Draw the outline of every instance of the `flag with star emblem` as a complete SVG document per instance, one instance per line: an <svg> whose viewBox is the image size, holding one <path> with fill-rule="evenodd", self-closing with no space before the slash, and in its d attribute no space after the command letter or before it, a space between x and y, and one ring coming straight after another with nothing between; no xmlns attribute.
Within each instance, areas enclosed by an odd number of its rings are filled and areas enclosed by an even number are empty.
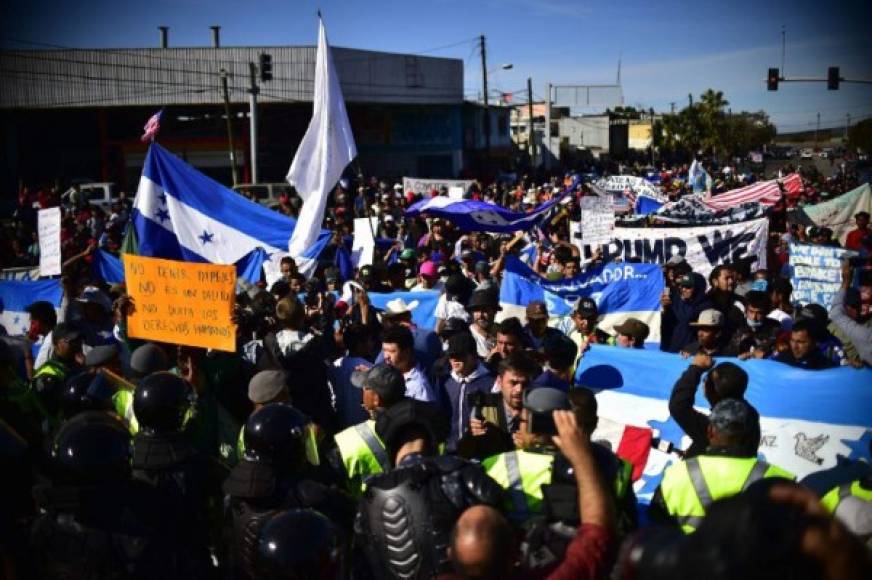
<svg viewBox="0 0 872 580"><path fill-rule="evenodd" d="M787 470L801 479L809 474L836 466L840 456L855 460L867 460L872 430L872 370L844 367L815 371L792 367L777 361L718 357L716 364L728 361L741 367L749 376L745 398L760 414L761 439L757 454L764 460ZM664 453L670 449L687 449L691 441L670 415L669 400L674 385L692 363L678 355L650 349L628 349L594 344L583 355L576 372L575 382L595 390L599 418L622 424L653 428L657 448L651 450L640 480L634 486L640 503L649 503L667 465L679 459L675 453ZM707 414L711 406L699 387L694 404L697 409Z"/></svg>
<svg viewBox="0 0 872 580"><path fill-rule="evenodd" d="M60 308L63 292L59 279L44 279L42 280L6 280L0 281L0 324L9 336L19 336L27 333L30 326L30 315L25 308L38 301L46 301L52 304L56 311Z"/></svg>
<svg viewBox="0 0 872 580"><path fill-rule="evenodd" d="M513 212L495 204L474 200L460 200L442 196L425 199L410 206L405 215L412 217L424 214L431 217L438 217L453 222L461 231L474 232L490 232L507 233L523 230L528 230L539 224L548 214L574 187L574 182L565 191L528 212Z"/></svg>
<svg viewBox="0 0 872 580"><path fill-rule="evenodd" d="M132 231L136 240L136 253L146 256L186 261L237 265L237 271L248 272L259 280L259 270L252 266L252 259L260 259L278 252L285 252L297 224L295 220L251 201L204 175L156 143L151 143L146 157L132 211ZM316 263L318 256L330 240L330 232L321 230L315 241L297 260L300 271Z"/></svg>

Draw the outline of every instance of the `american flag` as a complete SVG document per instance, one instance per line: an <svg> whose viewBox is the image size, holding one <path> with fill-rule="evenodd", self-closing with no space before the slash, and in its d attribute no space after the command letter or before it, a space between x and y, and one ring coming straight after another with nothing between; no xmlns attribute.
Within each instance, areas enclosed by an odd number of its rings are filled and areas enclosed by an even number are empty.
<svg viewBox="0 0 872 580"><path fill-rule="evenodd" d="M713 196L707 199L703 198L701 201L710 208L717 211L727 209L749 202L758 202L764 205L773 205L778 202L781 197L781 190L776 180L764 181L745 187L732 190L719 194Z"/></svg>
<svg viewBox="0 0 872 580"><path fill-rule="evenodd" d="M791 173L791 174L782 179L781 182L787 196L790 197L795 197L803 193L804 189L802 178L799 173Z"/></svg>
<svg viewBox="0 0 872 580"><path fill-rule="evenodd" d="M154 141L155 138L160 129L160 122L164 110L162 109L150 117L144 127L144 133L141 138L142 142Z"/></svg>

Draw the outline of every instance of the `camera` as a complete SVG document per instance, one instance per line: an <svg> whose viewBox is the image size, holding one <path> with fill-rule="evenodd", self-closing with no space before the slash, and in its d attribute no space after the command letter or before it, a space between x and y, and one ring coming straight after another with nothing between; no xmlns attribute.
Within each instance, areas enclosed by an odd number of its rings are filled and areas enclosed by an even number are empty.
<svg viewBox="0 0 872 580"><path fill-rule="evenodd" d="M487 403L486 399L487 397L486 393L480 392L472 392L466 394L466 405L472 409L471 417L479 421L483 421L485 420L483 412L483 408Z"/></svg>

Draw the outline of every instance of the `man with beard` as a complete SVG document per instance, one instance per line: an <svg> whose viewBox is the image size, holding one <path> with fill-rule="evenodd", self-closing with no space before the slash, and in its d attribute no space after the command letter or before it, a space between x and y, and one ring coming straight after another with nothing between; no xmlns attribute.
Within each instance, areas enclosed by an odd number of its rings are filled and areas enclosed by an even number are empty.
<svg viewBox="0 0 872 580"><path fill-rule="evenodd" d="M711 287L706 294L707 300L711 303L711 307L721 312L724 316L723 336L725 341L731 341L737 328L741 326L744 318L741 306L742 302L740 297L735 293L736 283L736 277L733 268L726 263L715 267L709 275L709 283Z"/></svg>
<svg viewBox="0 0 872 580"><path fill-rule="evenodd" d="M470 313L473 322L469 327L475 342L477 355L483 359L487 358L496 344L493 331L495 314L501 309L496 299L495 293L489 290L479 290L474 292L466 309Z"/></svg>

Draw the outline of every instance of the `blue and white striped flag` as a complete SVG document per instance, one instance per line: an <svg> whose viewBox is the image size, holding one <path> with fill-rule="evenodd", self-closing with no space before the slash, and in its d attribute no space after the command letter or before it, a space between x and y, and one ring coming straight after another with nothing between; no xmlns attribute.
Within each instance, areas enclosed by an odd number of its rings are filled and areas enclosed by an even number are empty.
<svg viewBox="0 0 872 580"><path fill-rule="evenodd" d="M201 173L156 143L152 143L148 151L134 204L132 220L138 240L138 251L141 255L186 261L222 264L234 264L251 258L250 254L261 247L267 254L286 251L296 225L295 220L250 201ZM316 240L297 261L301 272L313 268L319 255L330 239L330 232L322 230Z"/></svg>
<svg viewBox="0 0 872 580"><path fill-rule="evenodd" d="M828 370L810 371L767 360L724 358L746 370L749 378L746 399L760 412L762 437L758 453L764 460L787 470L801 478L814 472L836 466L838 456L868 461L872 430L872 370L842 367ZM576 382L597 390L598 415L611 421L654 428L661 441L671 442L677 449L686 449L691 442L669 413L668 402L674 384L691 363L678 355L656 351L593 345L584 355L576 372ZM635 485L639 503L649 503L667 465L677 459L674 455L652 449L641 479ZM697 392L695 407L702 410L710 408L700 387Z"/></svg>
<svg viewBox="0 0 872 580"><path fill-rule="evenodd" d="M548 212L558 204L570 189L526 213L513 212L497 205L481 201L469 200L460 200L441 196L426 199L413 204L404 214L411 217L424 214L445 219L455 224L460 230L470 232L492 232L507 233L530 229L541 222Z"/></svg>
<svg viewBox="0 0 872 580"><path fill-rule="evenodd" d="M577 300L582 297L589 297L596 301L601 318L600 327L607 331L629 317L634 317L647 324L651 330L647 341L659 343L660 319L660 296L664 287L663 275L658 265L635 263L608 264L568 280L550 281L540 276L516 258L508 257L500 290L501 318L515 316L524 321L526 305L535 300L544 301L548 308L550 324L567 332L571 324L570 315Z"/></svg>

